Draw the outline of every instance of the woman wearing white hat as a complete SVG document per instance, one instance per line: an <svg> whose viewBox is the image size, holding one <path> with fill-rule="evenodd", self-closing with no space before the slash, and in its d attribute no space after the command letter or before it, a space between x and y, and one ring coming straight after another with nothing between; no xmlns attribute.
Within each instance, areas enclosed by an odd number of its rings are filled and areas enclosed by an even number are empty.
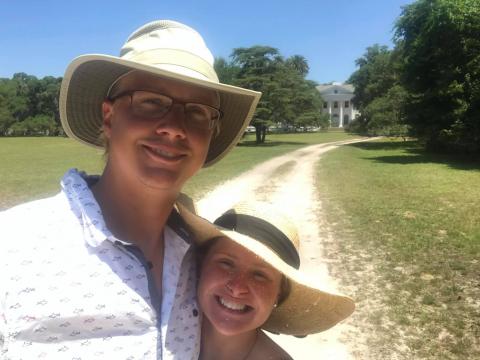
<svg viewBox="0 0 480 360"><path fill-rule="evenodd" d="M266 205L257 203L246 203L238 205L224 214L215 221L215 226L197 217L186 217L187 224L194 228L193 232L200 245L201 270L197 293L200 306L203 313L201 359L290 359L289 355L269 338L261 329L279 333L301 336L324 331L350 315L354 309L354 302L348 297L322 291L320 287L299 270L300 262L298 251L298 235L295 227L289 220Z"/></svg>

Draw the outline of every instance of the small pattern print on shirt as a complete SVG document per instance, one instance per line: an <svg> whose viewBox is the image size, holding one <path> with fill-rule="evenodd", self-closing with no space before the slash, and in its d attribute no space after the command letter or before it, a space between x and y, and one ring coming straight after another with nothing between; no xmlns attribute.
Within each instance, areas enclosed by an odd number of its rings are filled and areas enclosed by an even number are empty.
<svg viewBox="0 0 480 360"><path fill-rule="evenodd" d="M200 335L200 317L191 315L197 310L194 257L189 243L168 226L165 231L165 252L163 278L164 289L162 309L153 306L149 270L144 260L127 250L129 244L114 238L106 226L99 207L86 182L97 179L70 169L62 180L62 192L53 197L21 205L0 213L0 229L6 236L0 258L0 358L5 359L198 359Z"/></svg>

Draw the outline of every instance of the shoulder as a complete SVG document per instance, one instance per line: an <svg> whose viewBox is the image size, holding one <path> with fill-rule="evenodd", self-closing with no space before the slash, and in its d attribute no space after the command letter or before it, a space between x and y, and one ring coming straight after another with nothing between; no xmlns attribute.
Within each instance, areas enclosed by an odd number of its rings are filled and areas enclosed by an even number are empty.
<svg viewBox="0 0 480 360"><path fill-rule="evenodd" d="M9 245L16 247L25 240L31 239L33 241L39 235L45 233L58 232L59 228L58 224L67 224L73 222L69 220L72 215L68 201L61 192L55 196L18 205L7 210L0 212L0 236L8 237L9 240L1 246Z"/></svg>
<svg viewBox="0 0 480 360"><path fill-rule="evenodd" d="M52 212L58 209L64 209L65 205L65 197L60 193L56 195L48 198L33 201L17 205L13 207L6 210L0 212L0 221L11 221L18 218L25 220L35 215L39 215Z"/></svg>
<svg viewBox="0 0 480 360"><path fill-rule="evenodd" d="M283 349L262 331L260 331L258 340L257 349L252 357L253 359L286 360L292 360L293 358Z"/></svg>

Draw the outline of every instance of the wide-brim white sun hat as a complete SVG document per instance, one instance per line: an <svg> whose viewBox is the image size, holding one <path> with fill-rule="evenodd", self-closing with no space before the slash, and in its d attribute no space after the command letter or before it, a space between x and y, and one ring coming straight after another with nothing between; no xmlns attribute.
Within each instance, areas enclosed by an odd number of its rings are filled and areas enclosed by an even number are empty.
<svg viewBox="0 0 480 360"><path fill-rule="evenodd" d="M354 302L351 298L325 289L319 282L300 270L300 258L298 253L299 239L296 227L283 215L276 211L272 207L262 203L251 202L239 204L225 213L215 221L215 225L200 217L190 212L180 204L179 211L193 235L197 244L201 246L216 238L225 236L253 253L284 275L289 280L290 290L288 297L275 308L262 328L272 332L299 336L303 336L324 331L351 315L355 308Z"/></svg>
<svg viewBox="0 0 480 360"><path fill-rule="evenodd" d="M252 118L261 94L255 91L220 83L213 66L213 57L200 34L186 25L170 20L157 20L144 25L131 34L122 48L119 57L99 54L89 54L80 56L73 60L67 68L62 82L59 101L60 118L64 130L67 135L83 143L102 149L104 145L100 135L103 121L102 112L102 102L106 99L113 84L120 78L133 71L143 71L155 76L176 80L215 91L219 94L221 111L223 115L220 121L219 133L212 138L204 166L209 166L221 159L238 142Z"/></svg>

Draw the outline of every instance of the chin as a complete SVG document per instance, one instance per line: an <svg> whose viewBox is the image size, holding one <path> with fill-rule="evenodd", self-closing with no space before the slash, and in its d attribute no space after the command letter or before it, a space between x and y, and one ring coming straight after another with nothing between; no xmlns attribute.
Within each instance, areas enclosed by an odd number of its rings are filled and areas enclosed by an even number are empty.
<svg viewBox="0 0 480 360"><path fill-rule="evenodd" d="M141 182L147 187L156 190L168 191L179 192L186 180L182 179L176 174L172 172L165 170L161 170L157 169L154 171L149 171L139 176Z"/></svg>
<svg viewBox="0 0 480 360"><path fill-rule="evenodd" d="M206 314L211 324L217 332L225 336L235 336L254 331L261 325L257 318L256 310L252 309L248 312L244 314L232 314L227 311L229 310L222 309L218 301L215 300L211 302L210 311L206 310L209 314Z"/></svg>
<svg viewBox="0 0 480 360"><path fill-rule="evenodd" d="M236 326L232 324L218 324L218 323L213 325L218 333L222 334L224 336L236 336L253 331L254 331L258 328L254 327L244 326Z"/></svg>

